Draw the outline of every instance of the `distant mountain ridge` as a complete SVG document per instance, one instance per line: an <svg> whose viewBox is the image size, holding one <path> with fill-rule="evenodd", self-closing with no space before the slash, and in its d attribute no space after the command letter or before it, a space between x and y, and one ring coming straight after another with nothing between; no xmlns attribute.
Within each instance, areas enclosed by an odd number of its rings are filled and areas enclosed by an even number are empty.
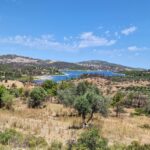
<svg viewBox="0 0 150 150"><path fill-rule="evenodd" d="M23 56L13 55L1 55L0 58L0 64L7 64L15 66L26 66L30 65L52 67L59 69L68 69L83 70L87 69L96 70L96 69L103 70L120 71L123 71L135 69L135 68L125 66L117 64L111 63L105 61L95 60L84 61L76 63L75 63L60 61L45 60L33 58Z"/></svg>
<svg viewBox="0 0 150 150"><path fill-rule="evenodd" d="M108 70L119 71L130 70L137 69L135 68L129 67L113 63L107 62L108 61L94 60L87 60L89 61L84 61L77 63L83 66L90 67L92 69Z"/></svg>
<svg viewBox="0 0 150 150"><path fill-rule="evenodd" d="M12 63L18 63L29 64L34 63L32 64L36 63L34 64L43 63L50 63L53 61L49 60L44 60L32 58L23 56L13 55L1 55L0 58L0 63L4 63L2 64L7 63L5 64Z"/></svg>

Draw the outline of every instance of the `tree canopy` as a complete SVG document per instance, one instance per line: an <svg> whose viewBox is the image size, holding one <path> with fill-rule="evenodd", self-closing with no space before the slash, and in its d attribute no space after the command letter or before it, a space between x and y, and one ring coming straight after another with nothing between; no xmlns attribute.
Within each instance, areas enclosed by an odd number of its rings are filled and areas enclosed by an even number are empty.
<svg viewBox="0 0 150 150"><path fill-rule="evenodd" d="M82 82L77 85L70 88L69 89L61 90L58 92L58 96L60 100L60 102L64 104L66 106L72 107L77 110L79 115L82 117L83 125L85 125L93 118L93 114L97 112L101 113L102 114L106 114L107 112L107 105L106 100L102 95L98 88L94 85L90 83L86 82ZM90 116L88 119L86 118L89 113L89 117Z"/></svg>

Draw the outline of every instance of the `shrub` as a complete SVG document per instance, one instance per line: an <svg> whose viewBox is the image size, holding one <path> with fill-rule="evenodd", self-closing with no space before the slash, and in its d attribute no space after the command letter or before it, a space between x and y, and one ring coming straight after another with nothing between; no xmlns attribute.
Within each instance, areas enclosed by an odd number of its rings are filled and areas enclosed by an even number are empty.
<svg viewBox="0 0 150 150"><path fill-rule="evenodd" d="M130 145L125 148L125 150L149 150L150 148L150 144L148 144L140 145L138 142L134 141L136 142L132 142L131 145Z"/></svg>
<svg viewBox="0 0 150 150"><path fill-rule="evenodd" d="M14 96L12 95L7 91L5 91L2 95L1 99L2 101L3 106L7 109L11 109L12 107Z"/></svg>
<svg viewBox="0 0 150 150"><path fill-rule="evenodd" d="M40 137L36 137L32 135L29 135L25 137L24 141L24 145L26 145L26 147L31 147L29 148L38 147L46 147L48 145L44 138Z"/></svg>
<svg viewBox="0 0 150 150"><path fill-rule="evenodd" d="M126 146L127 145L122 145L116 144L110 147L110 150L150 150L150 144L148 144L140 145L137 141L133 141L130 145Z"/></svg>
<svg viewBox="0 0 150 150"><path fill-rule="evenodd" d="M148 124L143 124L143 125L139 127L146 129L150 129L150 125Z"/></svg>
<svg viewBox="0 0 150 150"><path fill-rule="evenodd" d="M58 99L59 103L65 104L63 105L67 106L72 106L74 102L75 98L76 94L75 96L76 91L75 87L73 87L69 88L67 90L67 88L63 90L58 90L57 93L58 97L59 101Z"/></svg>
<svg viewBox="0 0 150 150"><path fill-rule="evenodd" d="M2 97L3 93L7 90L6 89L4 86L0 86L0 108L3 107Z"/></svg>
<svg viewBox="0 0 150 150"><path fill-rule="evenodd" d="M99 135L99 130L95 128L92 128L88 129L80 135L79 140L78 138L77 142L74 147L75 150L107 150L108 148L107 142L106 139L105 139Z"/></svg>
<svg viewBox="0 0 150 150"><path fill-rule="evenodd" d="M74 86L75 85L71 82L65 81L63 81L59 83L57 87L58 90L63 90L68 89Z"/></svg>
<svg viewBox="0 0 150 150"><path fill-rule="evenodd" d="M50 144L52 145L50 146L49 150L62 150L62 143L57 141L54 141Z"/></svg>
<svg viewBox="0 0 150 150"><path fill-rule="evenodd" d="M18 132L13 129L7 129L3 132L0 132L0 143L4 145L7 145L11 143L20 143L22 139L22 135Z"/></svg>
<svg viewBox="0 0 150 150"><path fill-rule="evenodd" d="M43 82L45 83L42 84L42 88L43 87L46 92L47 90L47 93L53 96L55 96L57 93L57 83L51 80L47 80Z"/></svg>
<svg viewBox="0 0 150 150"><path fill-rule="evenodd" d="M40 137L36 137L32 135L25 135L20 133L13 129L7 129L3 132L0 132L0 144L5 145L12 145L14 147L27 147L32 148L36 147L41 148L48 146L48 145L44 138Z"/></svg>
<svg viewBox="0 0 150 150"><path fill-rule="evenodd" d="M23 89L22 88L16 89L18 88L12 88L9 90L11 94L15 96L17 98L21 96L22 96L23 92Z"/></svg>
<svg viewBox="0 0 150 150"><path fill-rule="evenodd" d="M145 114L148 115L150 115L150 100L149 100L146 105L145 105L143 109Z"/></svg>
<svg viewBox="0 0 150 150"><path fill-rule="evenodd" d="M116 117L118 117L121 111L122 113L123 109L124 97L124 93L123 93L119 91L114 95L114 96L112 100L112 106L115 107L116 115Z"/></svg>
<svg viewBox="0 0 150 150"><path fill-rule="evenodd" d="M44 101L47 95L46 91L41 87L37 87L33 89L30 94L30 98L28 102L28 106L34 108L40 107L41 106L43 101Z"/></svg>
<svg viewBox="0 0 150 150"><path fill-rule="evenodd" d="M150 99L147 104L143 107L141 108L137 108L135 109L135 113L133 114L137 115L141 115L144 114L148 116L150 115Z"/></svg>
<svg viewBox="0 0 150 150"><path fill-rule="evenodd" d="M26 89L23 91L23 96L26 98L30 96L30 91Z"/></svg>

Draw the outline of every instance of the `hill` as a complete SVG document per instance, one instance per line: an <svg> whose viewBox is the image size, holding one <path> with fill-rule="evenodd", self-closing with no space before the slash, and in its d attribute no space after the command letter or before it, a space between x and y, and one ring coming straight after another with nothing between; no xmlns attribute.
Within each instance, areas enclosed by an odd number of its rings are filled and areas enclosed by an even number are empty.
<svg viewBox="0 0 150 150"><path fill-rule="evenodd" d="M59 61L46 60L38 59L27 57L15 55L3 55L1 56L0 57L0 64L11 65L9 66L17 67L34 66L38 66L46 68L44 67L50 67L58 69L89 69L89 67L84 66L74 63Z"/></svg>
<svg viewBox="0 0 150 150"><path fill-rule="evenodd" d="M117 64L111 63L105 61L95 60L84 61L76 63L75 63L60 61L44 60L27 57L14 55L4 55L0 56L0 64L6 65L13 66L13 68L18 67L32 66L36 67L35 66L43 68L48 68L65 69L82 70L89 69L94 70L98 69L103 70L122 71L132 70L136 68L133 68Z"/></svg>
<svg viewBox="0 0 150 150"><path fill-rule="evenodd" d="M96 60L90 60L88 61L84 61L77 63L80 65L86 67L90 67L88 68L93 69L108 70L117 71L117 72L121 71L136 70L142 70L138 68L134 68L121 65L112 63L106 61Z"/></svg>

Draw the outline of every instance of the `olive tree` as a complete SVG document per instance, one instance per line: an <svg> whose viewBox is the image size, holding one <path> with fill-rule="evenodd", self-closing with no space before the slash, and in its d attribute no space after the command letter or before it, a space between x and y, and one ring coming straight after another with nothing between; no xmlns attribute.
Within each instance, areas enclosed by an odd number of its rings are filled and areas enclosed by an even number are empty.
<svg viewBox="0 0 150 150"><path fill-rule="evenodd" d="M106 100L99 91L99 89L94 85L87 82L82 82L78 84L78 85L71 88L59 91L58 94L60 101L61 102L66 106L72 107L76 110L78 111L79 116L81 116L83 124L84 127L87 124L92 120L93 116L94 113L98 112L102 114L106 114L107 112L107 105ZM87 115L89 115L89 118L87 118Z"/></svg>
<svg viewBox="0 0 150 150"><path fill-rule="evenodd" d="M116 115L116 117L118 117L120 112L121 112L123 108L124 96L125 96L124 93L123 93L119 91L114 95L114 96L112 100L112 106L115 107Z"/></svg>

